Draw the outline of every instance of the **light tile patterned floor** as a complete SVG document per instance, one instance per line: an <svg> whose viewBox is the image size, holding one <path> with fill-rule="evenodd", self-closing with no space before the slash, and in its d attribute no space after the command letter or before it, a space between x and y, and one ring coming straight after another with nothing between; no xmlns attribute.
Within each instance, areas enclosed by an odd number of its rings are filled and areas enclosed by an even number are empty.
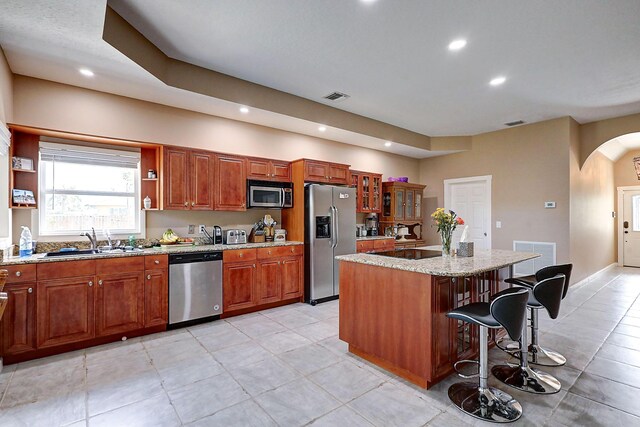
<svg viewBox="0 0 640 427"><path fill-rule="evenodd" d="M314 307L298 304L66 354L6 367L0 376L0 426L7 426L237 426L449 426L486 425L467 416L451 405L446 394L448 386L459 379L453 375L429 391L411 385L348 353L346 344L338 339L338 300ZM563 385L561 392L550 396L536 396L509 390L523 405L524 417L513 425L601 425L640 426L640 291L640 270L616 268L602 274L587 284L571 290L563 304L560 319L553 321L541 315L541 343L565 354L570 362L564 368L542 368L559 378ZM495 349L490 352L491 363L506 361L505 354ZM492 385L507 389L491 378Z"/></svg>

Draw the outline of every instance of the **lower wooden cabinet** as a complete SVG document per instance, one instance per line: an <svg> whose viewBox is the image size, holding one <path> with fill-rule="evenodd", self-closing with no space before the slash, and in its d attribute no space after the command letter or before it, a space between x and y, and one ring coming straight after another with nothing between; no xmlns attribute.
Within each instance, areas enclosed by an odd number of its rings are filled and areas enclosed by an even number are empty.
<svg viewBox="0 0 640 427"><path fill-rule="evenodd" d="M266 260L258 263L258 302L261 304L279 301L282 299L281 278L282 277L281 270L282 269L280 260Z"/></svg>
<svg viewBox="0 0 640 427"><path fill-rule="evenodd" d="M254 260L250 262L236 263L224 265L223 272L223 311L225 312L253 307L257 304L256 273L256 265Z"/></svg>
<svg viewBox="0 0 640 427"><path fill-rule="evenodd" d="M382 252L387 251L394 250L395 246L395 239L391 238L386 239L380 239L358 240L356 242L356 248L358 253L369 253Z"/></svg>
<svg viewBox="0 0 640 427"><path fill-rule="evenodd" d="M168 322L168 272L165 268L160 270L149 270L145 271L144 295L144 326L149 327L161 325L166 325Z"/></svg>
<svg viewBox="0 0 640 427"><path fill-rule="evenodd" d="M36 350L36 282L31 283L11 284L5 285L3 292L8 293L8 304L5 310L2 322L2 354L17 354Z"/></svg>
<svg viewBox="0 0 640 427"><path fill-rule="evenodd" d="M96 336L105 336L122 333L144 327L144 287L143 272L119 273L97 276L96 313Z"/></svg>
<svg viewBox="0 0 640 427"><path fill-rule="evenodd" d="M42 281L38 281L37 300L37 348L44 348L86 340L94 337L95 318L94 313L94 276L88 276Z"/></svg>
<svg viewBox="0 0 640 427"><path fill-rule="evenodd" d="M303 257L296 257L294 258L287 258L282 260L282 272L281 276L282 284L282 299L288 299L302 296L302 286L304 278L304 272Z"/></svg>

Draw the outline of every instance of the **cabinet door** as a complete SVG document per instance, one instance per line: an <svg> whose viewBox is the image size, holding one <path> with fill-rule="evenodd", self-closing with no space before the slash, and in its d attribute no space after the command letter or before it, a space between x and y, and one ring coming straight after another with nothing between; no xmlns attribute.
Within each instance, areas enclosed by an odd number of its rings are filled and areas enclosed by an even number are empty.
<svg viewBox="0 0 640 427"><path fill-rule="evenodd" d="M272 179L276 181L288 182L291 181L290 172L290 164L287 162L276 161L272 161Z"/></svg>
<svg viewBox="0 0 640 427"><path fill-rule="evenodd" d="M381 211L381 191L382 175L372 175L371 180L371 212L380 213Z"/></svg>
<svg viewBox="0 0 640 427"><path fill-rule="evenodd" d="M246 210L246 163L244 158L221 155L216 155L215 206L215 210L240 211Z"/></svg>
<svg viewBox="0 0 640 427"><path fill-rule="evenodd" d="M396 221L400 220L404 220L405 197L405 193L404 189L394 189L395 204L394 219Z"/></svg>
<svg viewBox="0 0 640 427"><path fill-rule="evenodd" d="M414 204L415 203L414 198L414 194L415 194L413 190L408 190L408 188L405 192L406 201L405 202L405 220L410 220L414 219L415 215Z"/></svg>
<svg viewBox="0 0 640 427"><path fill-rule="evenodd" d="M302 257L297 257L293 258L282 259L282 274L281 278L282 282L282 299L298 298L302 295L303 273L303 268Z"/></svg>
<svg viewBox="0 0 640 427"><path fill-rule="evenodd" d="M38 282L36 295L37 305L37 348L43 348L83 341L94 337L94 276L42 281Z"/></svg>
<svg viewBox="0 0 640 427"><path fill-rule="evenodd" d="M272 259L259 262L258 267L257 287L258 289L258 303L263 304L282 300L281 299L281 286L280 282L281 272L281 260L277 259Z"/></svg>
<svg viewBox="0 0 640 427"><path fill-rule="evenodd" d="M201 152L191 152L190 159L190 191L191 195L190 208L193 210L214 210L213 194L214 172L214 159L212 154Z"/></svg>
<svg viewBox="0 0 640 427"><path fill-rule="evenodd" d="M36 297L36 283L29 283L10 285L6 285L3 291L8 294L8 302L2 320L2 354L4 355L21 353L36 350L36 321L35 317Z"/></svg>
<svg viewBox="0 0 640 427"><path fill-rule="evenodd" d="M105 336L122 333L144 327L144 287L143 272L132 272L128 273L119 273L97 276L96 321L96 336Z"/></svg>
<svg viewBox="0 0 640 427"><path fill-rule="evenodd" d="M266 159L257 159L249 158L248 161L248 166L247 177L251 179L266 180L272 179L271 178L272 173L271 168L270 161Z"/></svg>
<svg viewBox="0 0 640 427"><path fill-rule="evenodd" d="M164 155L164 209L180 209L182 210L189 209L189 197L188 150L186 150L170 147L172 148L165 148Z"/></svg>
<svg viewBox="0 0 640 427"><path fill-rule="evenodd" d="M256 289L256 265L253 263L240 263L238 264L232 264L224 265L223 282L223 297L224 301L223 310L226 312L255 306L257 304Z"/></svg>
<svg viewBox="0 0 640 427"><path fill-rule="evenodd" d="M329 170L329 182L336 184L342 184L347 185L349 176L349 170L348 166L344 165L330 165Z"/></svg>
<svg viewBox="0 0 640 427"><path fill-rule="evenodd" d="M329 163L310 161L304 161L305 171L305 175L304 177L305 181L320 182L329 182Z"/></svg>
<svg viewBox="0 0 640 427"><path fill-rule="evenodd" d="M374 248L374 241L370 240L358 240L360 241L356 241L356 245L357 253L364 253L373 252Z"/></svg>
<svg viewBox="0 0 640 427"><path fill-rule="evenodd" d="M415 190L415 205L414 203L415 209L415 218L421 220L422 218L421 201L422 203L422 190Z"/></svg>
<svg viewBox="0 0 640 427"><path fill-rule="evenodd" d="M168 272L165 268L161 270L148 270L145 272L144 297L144 326L148 327L160 325L166 325L168 321Z"/></svg>

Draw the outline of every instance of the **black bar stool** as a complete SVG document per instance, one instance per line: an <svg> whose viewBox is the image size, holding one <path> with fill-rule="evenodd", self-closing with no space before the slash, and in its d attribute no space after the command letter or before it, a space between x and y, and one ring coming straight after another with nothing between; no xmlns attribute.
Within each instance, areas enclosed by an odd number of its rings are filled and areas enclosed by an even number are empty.
<svg viewBox="0 0 640 427"><path fill-rule="evenodd" d="M479 349L479 382L458 382L449 387L448 396L455 405L464 412L474 417L487 421L503 423L518 420L522 414L522 406L512 396L498 389L488 386L488 327L493 329L504 327L511 338L515 340L519 339L526 323L526 307L529 291L522 288L512 288L496 293L491 303L481 302L472 303L458 308L447 313L447 317L478 325L480 342ZM453 366L457 369L457 364L464 361L459 361Z"/></svg>
<svg viewBox="0 0 640 427"><path fill-rule="evenodd" d="M541 347L538 343L538 310L543 307L539 306L530 306L530 312L531 342L528 348L528 359L530 363L543 366L563 366L566 362L566 358L558 352ZM565 276L565 280L562 295L562 300L566 297L569 287L572 268L572 264L562 264L542 268L536 272L535 276L529 276L505 279L505 282L516 285L532 289L536 283L548 278L561 274ZM520 347L519 343L514 343L504 346L498 342L500 348L514 355L520 351ZM552 318L550 313L549 313L552 319L557 318L558 312Z"/></svg>
<svg viewBox="0 0 640 427"><path fill-rule="evenodd" d="M520 359L520 364L515 366L509 364L497 365L492 368L492 374L500 381L514 388L531 393L542 394L550 394L557 393L561 388L561 384L556 378L549 374L529 367L527 352L518 352ZM535 284L529 295L527 306L535 309L546 308L552 318L556 318L558 314L562 297L565 279L565 275L559 274L554 277L545 279ZM525 322L520 340L521 348L528 348L527 337L527 327Z"/></svg>

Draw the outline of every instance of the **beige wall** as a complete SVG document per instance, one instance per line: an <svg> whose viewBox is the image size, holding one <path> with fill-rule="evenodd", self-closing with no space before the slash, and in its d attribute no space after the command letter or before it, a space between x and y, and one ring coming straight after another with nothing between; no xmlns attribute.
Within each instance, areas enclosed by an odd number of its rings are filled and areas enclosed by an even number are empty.
<svg viewBox="0 0 640 427"><path fill-rule="evenodd" d="M9 161L9 157L0 157L0 250L10 243L11 225L11 216L8 205L9 198L8 193ZM0 47L0 122L5 124L9 122L13 119L13 77L4 53Z"/></svg>
<svg viewBox="0 0 640 427"><path fill-rule="evenodd" d="M574 265L572 276L572 282L577 282L615 262L616 252L615 225L616 221L612 216L612 212L616 210L614 206L615 189L614 180L614 163L603 155L597 152L591 155L580 170L580 148L579 125L571 119L570 139L571 143L570 158L571 205L570 226L570 248L571 260Z"/></svg>
<svg viewBox="0 0 640 427"><path fill-rule="evenodd" d="M13 123L30 126L101 136L200 148L243 155L261 156L286 160L292 160L304 157L350 164L355 169L380 173L386 176L408 176L412 182L419 182L419 160L327 140L208 115L42 80L16 75L14 79L14 112ZM216 212L208 213L174 212L147 212L147 229L149 237L159 237L164 229L170 226L184 227L188 224L228 225L252 223L265 213L250 211L241 214ZM17 226L31 221L31 216L22 212L14 212L14 236Z"/></svg>
<svg viewBox="0 0 640 427"><path fill-rule="evenodd" d="M427 185L425 192L425 219L436 207L444 205L444 194L443 180L447 179L486 175L492 175L492 248L497 249L512 249L514 240L557 242L557 261L562 262L569 261L569 216L570 212L569 161L569 117L472 136L472 151L421 160L419 182ZM430 237L430 242L438 243L438 236L426 225L425 230ZM557 207L553 209L544 209L544 201L555 201ZM495 221L502 221L502 229L495 229Z"/></svg>

